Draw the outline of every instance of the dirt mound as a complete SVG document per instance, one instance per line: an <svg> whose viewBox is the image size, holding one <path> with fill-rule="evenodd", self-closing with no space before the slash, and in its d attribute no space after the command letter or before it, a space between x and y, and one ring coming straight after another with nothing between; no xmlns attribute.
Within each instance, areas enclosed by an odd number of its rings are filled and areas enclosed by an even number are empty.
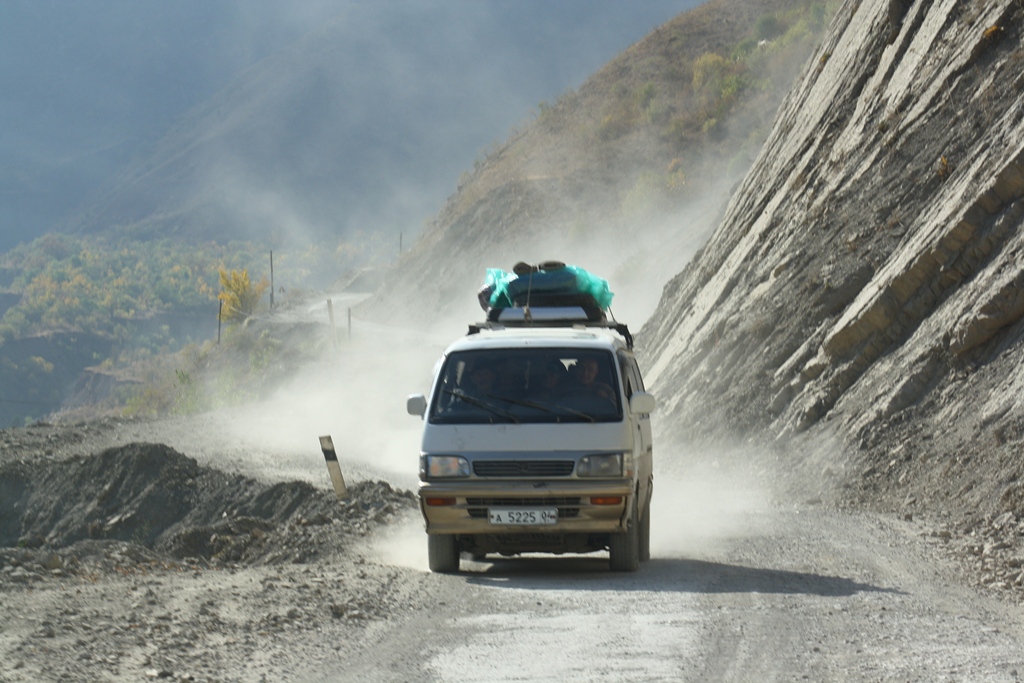
<svg viewBox="0 0 1024 683"><path fill-rule="evenodd" d="M260 564L309 561L340 550L350 535L366 535L374 524L387 522L415 505L413 493L397 491L385 482L363 482L350 488L351 498L340 504L333 495L302 481L265 484L249 478L199 466L197 461L161 444L135 443L90 456L43 462L16 461L0 466L0 549L0 555L40 555L43 562L62 568L98 556L121 566L183 561L201 565Z"/></svg>

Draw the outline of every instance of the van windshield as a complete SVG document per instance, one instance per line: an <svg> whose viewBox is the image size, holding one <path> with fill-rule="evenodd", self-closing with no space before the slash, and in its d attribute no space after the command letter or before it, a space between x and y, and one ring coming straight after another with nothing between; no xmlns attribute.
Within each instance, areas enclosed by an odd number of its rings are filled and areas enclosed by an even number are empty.
<svg viewBox="0 0 1024 683"><path fill-rule="evenodd" d="M599 350L555 348L527 348L455 352L444 361L429 417L430 422L456 424L502 423L613 422L622 420L621 394L613 354Z"/></svg>

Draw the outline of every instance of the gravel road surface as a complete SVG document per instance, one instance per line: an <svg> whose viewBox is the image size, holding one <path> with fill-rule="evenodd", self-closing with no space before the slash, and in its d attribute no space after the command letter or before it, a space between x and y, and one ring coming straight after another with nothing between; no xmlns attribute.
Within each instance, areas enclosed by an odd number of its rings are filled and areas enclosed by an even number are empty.
<svg viewBox="0 0 1024 683"><path fill-rule="evenodd" d="M332 681L638 681L1017 681L1024 670L1021 609L959 587L933 540L912 523L808 507L764 509L750 515L751 534L733 538L704 553L660 552L635 575L607 573L605 557L503 559L480 563L463 560L463 575L429 577L422 585L424 592L397 623L375 632L361 653L344 662L317 663L308 668L309 680Z"/></svg>

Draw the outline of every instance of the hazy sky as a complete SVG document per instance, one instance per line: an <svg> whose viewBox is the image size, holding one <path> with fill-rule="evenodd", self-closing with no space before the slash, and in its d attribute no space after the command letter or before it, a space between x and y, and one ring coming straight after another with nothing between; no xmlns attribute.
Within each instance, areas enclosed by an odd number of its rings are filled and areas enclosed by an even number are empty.
<svg viewBox="0 0 1024 683"><path fill-rule="evenodd" d="M438 41L471 40L480 31L493 32L493 55L523 64L515 79L502 85L507 107L478 109L494 121L478 128L489 132L467 143L465 166L469 167L482 146L501 138L535 106L575 86L625 48L671 17L700 3L696 0L443 0L362 1L342 0L6 0L0 3L0 141L0 252L46 231L128 161L145 151L183 112L209 98L248 67L291 44L332 17L347 11L373 31L372 15L377 11L391 15L407 10L436 11L440 20L459 22L438 36ZM380 82L381 89L401 87L395 83ZM420 30L414 21L407 30Z"/></svg>

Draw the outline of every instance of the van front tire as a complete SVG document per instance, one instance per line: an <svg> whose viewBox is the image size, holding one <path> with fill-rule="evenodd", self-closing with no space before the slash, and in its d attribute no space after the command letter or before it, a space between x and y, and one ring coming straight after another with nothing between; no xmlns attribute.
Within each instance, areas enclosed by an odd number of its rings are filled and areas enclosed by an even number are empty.
<svg viewBox="0 0 1024 683"><path fill-rule="evenodd" d="M612 534L609 539L609 565L611 571L620 572L634 572L638 570L640 561L639 526L639 517L637 513L636 497L634 495L632 514L628 521L625 533Z"/></svg>
<svg viewBox="0 0 1024 683"><path fill-rule="evenodd" d="M431 571L437 573L454 573L459 571L460 553L458 544L455 535L428 535L428 563Z"/></svg>

